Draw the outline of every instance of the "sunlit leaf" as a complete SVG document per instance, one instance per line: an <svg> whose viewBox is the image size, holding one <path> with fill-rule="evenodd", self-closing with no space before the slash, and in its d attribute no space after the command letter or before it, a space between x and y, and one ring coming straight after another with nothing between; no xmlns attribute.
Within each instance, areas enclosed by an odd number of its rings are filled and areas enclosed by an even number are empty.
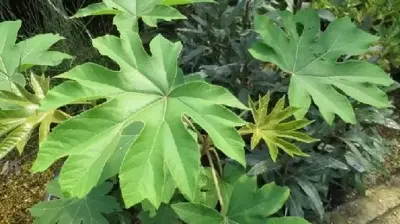
<svg viewBox="0 0 400 224"><path fill-rule="evenodd" d="M112 36L99 37L93 41L95 47L104 55L108 56L119 64L121 71L112 71L98 65L89 63L79 66L60 76L75 81L67 81L51 90L42 103L41 109L45 110L88 99L107 98L107 102L85 112L59 125L41 146L38 157L32 169L36 172L45 170L59 158L69 156L61 170L60 181L62 189L74 196L83 197L97 184L106 163L114 153L120 140L123 129L132 124L142 124L142 128L136 139L126 152L119 173L120 185L125 204L128 207L147 199L157 208L162 201L164 188L170 175L174 183L185 196L193 200L196 183L200 169L200 150L198 144L188 131L183 122L183 115L189 117L206 131L212 139L215 146L229 157L244 165L244 143L234 127L245 124L241 119L222 105L244 109L248 109L225 89L199 81L184 83L181 70L177 67L177 61L182 45L178 43L172 43L160 36L155 37L150 44L152 56L148 55L143 48L138 34L131 31L124 31L119 38Z"/></svg>
<svg viewBox="0 0 400 224"><path fill-rule="evenodd" d="M0 143L0 159L2 158L15 148L21 153L22 153L34 129L39 126L39 143L43 142L47 137L50 131L50 125L53 123L58 123L69 118L70 116L61 111L52 109L47 111L40 111L39 108L41 99L43 99L49 88L49 78L42 77L34 75L31 75L31 84L36 93L32 94L17 84L14 85L18 91L19 95L15 93L4 90L0 90L0 101L5 102L11 105L15 105L20 109L10 110L0 110L0 135L5 137Z"/></svg>
<svg viewBox="0 0 400 224"><path fill-rule="evenodd" d="M257 59L275 64L284 72L291 75L289 90L289 99L290 105L301 109L295 113L297 118L303 118L307 112L313 100L327 122L331 124L336 114L348 123L356 123L354 111L347 97L337 90L338 89L347 95L360 102L381 108L390 106L386 93L378 88L378 85L389 86L394 81L378 66L365 61L357 60L342 60L342 55L356 55L366 52L371 44L379 39L359 29L346 17L332 21L324 32L320 33L320 20L315 10L311 9L306 9L298 12L294 15L287 11L279 13L284 26L284 31L271 19L266 16L255 16L255 28L261 37L261 41L256 42L249 52Z"/></svg>
<svg viewBox="0 0 400 224"><path fill-rule="evenodd" d="M298 109L294 108L290 106L285 108L285 97L282 97L271 111L268 109L270 97L269 92L266 96L260 97L257 105L249 98L249 103L255 123L250 123L240 129L240 134L252 134L251 141L251 148L254 149L259 143L261 139L264 140L268 147L272 160L275 162L278 154L278 149L281 149L291 156L297 155L302 156L309 156L304 153L295 145L284 139L294 140L309 143L313 142L318 140L309 136L305 133L296 130L303 128L312 122L305 119L288 121L285 121L294 115Z"/></svg>

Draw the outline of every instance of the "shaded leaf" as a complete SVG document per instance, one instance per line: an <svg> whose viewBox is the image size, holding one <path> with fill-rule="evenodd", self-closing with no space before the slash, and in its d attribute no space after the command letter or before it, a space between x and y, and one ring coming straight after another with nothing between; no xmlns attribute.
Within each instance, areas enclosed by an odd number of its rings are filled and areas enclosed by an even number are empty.
<svg viewBox="0 0 400 224"><path fill-rule="evenodd" d="M268 171L268 161L261 161L259 162L250 169L247 173L247 175L252 176L256 176L264 173Z"/></svg>
<svg viewBox="0 0 400 224"><path fill-rule="evenodd" d="M169 224L179 224L181 223L178 218L178 217L170 205L162 204L155 214L156 215L152 216L147 212L143 210L141 212L138 216L138 217L143 224L164 224L162 223Z"/></svg>
<svg viewBox="0 0 400 224"><path fill-rule="evenodd" d="M304 178L299 178L295 177L296 182L298 183L301 188L306 194L309 198L311 203L311 206L313 209L319 216L322 219L324 215L324 209L322 201L317 190L311 182Z"/></svg>
<svg viewBox="0 0 400 224"><path fill-rule="evenodd" d="M81 199L73 198L62 198L45 202L40 202L30 209L31 214L35 219L34 224L45 224L64 223L75 224L88 223L109 224L102 214L107 214L119 211L121 210L115 198L111 196L105 196L111 190L113 185L110 183L104 183L104 184L94 189L85 197Z"/></svg>
<svg viewBox="0 0 400 224"><path fill-rule="evenodd" d="M250 223L254 224L269 223L284 223L289 220L293 221L292 223L297 220L301 223L309 223L299 218L276 218L268 219L267 217L272 215L280 209L289 196L289 189L285 187L278 187L273 183L267 184L258 189L256 177L250 177L243 173L243 169L228 164L225 168L223 177L228 177L229 180L223 183L222 192L225 206L220 213L214 209L200 204L192 203L178 203L171 206L181 219L187 223L210 224L230 223L234 224L241 223ZM235 177L230 176L232 173ZM231 174L224 173L227 172Z"/></svg>
<svg viewBox="0 0 400 224"><path fill-rule="evenodd" d="M400 125L393 119L392 118L393 111L389 109L379 109L372 107L365 107L367 108L356 109L357 120L361 123L364 123L379 124L392 129L400 130Z"/></svg>
<svg viewBox="0 0 400 224"><path fill-rule="evenodd" d="M162 0L163 4L170 5L175 5L188 4L197 3L206 2L210 3L214 2L215 4L215 1L213 0Z"/></svg>

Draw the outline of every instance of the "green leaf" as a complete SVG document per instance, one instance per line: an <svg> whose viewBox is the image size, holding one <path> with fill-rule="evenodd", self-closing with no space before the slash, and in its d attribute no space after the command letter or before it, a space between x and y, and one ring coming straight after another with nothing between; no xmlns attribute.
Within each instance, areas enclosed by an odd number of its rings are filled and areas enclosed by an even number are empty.
<svg viewBox="0 0 400 224"><path fill-rule="evenodd" d="M152 27L156 27L157 25L157 21L158 19L162 19L166 21L169 21L181 19L186 19L186 17L179 12L179 11L174 8L170 7L166 5L157 5L152 9L144 13L143 12L142 18L144 22L148 25Z"/></svg>
<svg viewBox="0 0 400 224"><path fill-rule="evenodd" d="M134 123L123 130L118 144L115 151L106 163L104 167L99 181L97 182L101 183L114 176L118 174L121 165L124 157L126 153L133 143L143 126L140 124Z"/></svg>
<svg viewBox="0 0 400 224"><path fill-rule="evenodd" d="M309 198L311 202L311 206L314 211L318 214L321 219L323 218L325 209L324 210L323 204L318 192L314 186L311 182L304 178L299 178L295 177L296 182L298 183L301 188L306 194Z"/></svg>
<svg viewBox="0 0 400 224"><path fill-rule="evenodd" d="M103 3L96 3L88 6L88 7L80 9L73 17L74 18L97 15L104 15L115 14L114 23L117 27L120 32L129 31L138 31L138 27L137 20L141 17L145 23L150 26L156 26L157 20L161 19L163 20L170 21L180 19L185 19L187 18L177 10L165 4L160 0L150 0L146 1L134 0L103 0Z"/></svg>
<svg viewBox="0 0 400 224"><path fill-rule="evenodd" d="M264 173L268 171L268 161L262 160L264 161L261 161L254 165L247 173L249 176L256 176Z"/></svg>
<svg viewBox="0 0 400 224"><path fill-rule="evenodd" d="M199 3L206 2L211 3L215 3L215 1L213 0L162 0L163 4L168 5L179 5L186 4Z"/></svg>
<svg viewBox="0 0 400 224"><path fill-rule="evenodd" d="M279 218L271 218L267 220L266 224L310 224L309 222L302 218L296 217L283 217Z"/></svg>
<svg viewBox="0 0 400 224"><path fill-rule="evenodd" d="M114 15L118 13L119 11L115 9L109 7L109 6L102 2L103 3L95 3L90 5L85 8L80 8L76 14L71 17L72 18L79 18L88 16L103 15Z"/></svg>
<svg viewBox="0 0 400 224"><path fill-rule="evenodd" d="M288 12L281 12L280 15L284 25L284 31L267 16L256 16L255 21L255 30L261 35L261 41L256 42L249 51L257 59L275 64L280 67L282 71L291 75L289 90L289 99L290 105L301 109L295 113L297 118L303 118L310 106L312 99L327 122L331 124L336 114L348 123L355 123L356 120L353 109L348 99L336 89L340 89L344 93L358 101L377 107L390 107L386 94L376 86L378 85L389 86L394 82L379 66L358 60L346 60L342 62L337 62L344 55L356 55L366 52L371 44L379 39L359 29L346 17L334 20L324 32L320 33L320 21L315 10L311 9L305 9L294 15Z"/></svg>
<svg viewBox="0 0 400 224"><path fill-rule="evenodd" d="M285 223L285 221L292 223L297 223L294 221L299 221L299 223L308 223L304 220L299 218L276 218L268 219L267 217L272 215L278 211L283 206L289 195L289 189L286 187L281 187L277 186L273 183L267 184L258 189L256 177L250 177L244 174L243 170L230 165L226 165L224 173L224 177L228 177L229 181L223 182L225 186L221 188L224 200L224 207L221 213L209 207L200 204L192 203L178 203L171 206L181 219L187 223L202 224L212 224L229 223L233 224L244 223L260 224L265 223ZM235 177L231 176L225 172L233 173Z"/></svg>
<svg viewBox="0 0 400 224"><path fill-rule="evenodd" d="M29 39L20 42L16 44L18 30L21 28L21 21L8 21L0 23L0 78L0 85L1 89L11 91L11 86L12 82L17 82L23 86L25 85L25 81L20 73L22 67L29 67L32 65L41 65L54 66L60 64L65 59L72 58L69 55L54 51L49 51L49 48L57 42L63 39L61 36L53 34L45 34L37 35Z"/></svg>
<svg viewBox="0 0 400 224"><path fill-rule="evenodd" d="M212 173L211 169L207 168L201 168L196 187L195 194L195 195L192 202L195 203L201 204L210 207L215 207L218 201L218 198L215 185L213 180Z"/></svg>
<svg viewBox="0 0 400 224"><path fill-rule="evenodd" d="M119 211L121 210L115 198L111 196L105 196L112 189L113 185L110 183L104 183L104 184L92 190L86 197L81 199L75 198L63 198L46 202L40 202L30 209L31 214L35 219L34 224L43 224L66 223L73 224L90 223L107 224L108 222L102 214L108 214Z"/></svg>
<svg viewBox="0 0 400 224"><path fill-rule="evenodd" d="M74 196L83 197L98 181L105 164L114 152L121 137L122 129L134 123L143 123L143 128L127 152L122 163L119 174L121 190L126 206L129 207L147 199L157 208L162 201L164 188L167 182L167 175L171 175L176 185L184 195L193 200L196 182L200 169L200 148L186 128L182 120L184 115L188 116L208 132L215 146L231 158L244 165L244 143L234 127L243 125L244 121L222 105L248 109L224 88L211 85L201 81L186 83L177 82L184 79L177 65L177 59L182 47L180 43L172 43L160 36L155 37L150 44L152 56L148 55L143 48L138 34L131 31L121 33L121 38L106 36L93 40L94 46L104 55L108 56L119 64L121 71L111 71L98 65L86 64L79 66L60 76L77 82L65 82L50 91L41 105L41 109L46 110L82 100L98 98L106 98L110 100L59 125L41 146L38 157L32 169L35 173L46 169L59 158L69 156L60 174L60 181L63 190Z"/></svg>
<svg viewBox="0 0 400 224"><path fill-rule="evenodd" d="M194 224L213 224L230 223L228 222L224 222L225 219L222 215L212 208L210 208L200 204L188 203L179 203L171 205L173 209L184 222Z"/></svg>
<svg viewBox="0 0 400 224"><path fill-rule="evenodd" d="M19 93L17 94L3 90L0 90L0 101L16 106L19 109L11 110L0 110L0 135L2 136L6 135L0 143L0 159L7 155L12 150L15 148L21 153L22 153L34 129L39 125L39 143L45 140L50 130L51 123L54 123L55 115L60 114L64 114L63 112L53 109L45 111L38 111L40 100L47 91L49 83L48 78L40 77L33 75L32 76L31 80L37 84L32 84L35 94L32 94L17 84L15 84ZM58 117L59 121L67 119L67 117ZM42 80L41 83L39 86L39 80Z"/></svg>
<svg viewBox="0 0 400 224"><path fill-rule="evenodd" d="M253 101L249 98L249 103L255 123L250 123L240 129L240 134L252 134L251 143L251 148L254 149L262 138L267 145L272 159L275 163L278 153L278 147L291 156L297 155L302 156L309 156L304 153L295 145L281 138L284 138L309 143L319 140L310 137L305 133L303 133L296 130L303 128L312 122L305 119L291 121L285 122L285 121L296 113L297 109L290 106L284 109L285 97L282 97L277 103L270 113L268 109L270 97L269 93L265 96L258 99L258 108Z"/></svg>
<svg viewBox="0 0 400 224"><path fill-rule="evenodd" d="M147 212L143 210L141 212L138 216L138 217L143 224L161 224L165 223L170 224L181 224L176 214L170 205L162 204L154 216L152 216Z"/></svg>

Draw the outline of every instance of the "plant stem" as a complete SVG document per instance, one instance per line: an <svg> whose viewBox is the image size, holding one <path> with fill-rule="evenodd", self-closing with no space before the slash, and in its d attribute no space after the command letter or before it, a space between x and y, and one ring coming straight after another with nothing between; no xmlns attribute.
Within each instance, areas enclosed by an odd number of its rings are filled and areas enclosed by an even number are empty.
<svg viewBox="0 0 400 224"><path fill-rule="evenodd" d="M222 167L220 159L218 154L215 148L211 148L213 149L211 150L214 154L217 160L219 171L220 175L222 175Z"/></svg>
<svg viewBox="0 0 400 224"><path fill-rule="evenodd" d="M249 26L249 16L250 4L252 0L247 0L245 7L245 13L243 17L243 25L242 30L243 32L246 31Z"/></svg>
<svg viewBox="0 0 400 224"><path fill-rule="evenodd" d="M205 153L209 161L211 168L213 179L216 189L218 198L220 202L221 208L221 210L224 210L224 205L221 192L219 185L218 179L217 176L212 159L211 154L210 155L208 148L207 150L206 148Z"/></svg>
<svg viewBox="0 0 400 224"><path fill-rule="evenodd" d="M198 131L190 120L184 115L183 114L183 118L186 123L197 133L199 139L202 139L202 134ZM201 143L203 143L202 141Z"/></svg>
<svg viewBox="0 0 400 224"><path fill-rule="evenodd" d="M287 157L285 161L284 164L285 162L284 168L284 172L282 181L282 185L284 185L287 179L286 180L288 170L288 166L289 160Z"/></svg>

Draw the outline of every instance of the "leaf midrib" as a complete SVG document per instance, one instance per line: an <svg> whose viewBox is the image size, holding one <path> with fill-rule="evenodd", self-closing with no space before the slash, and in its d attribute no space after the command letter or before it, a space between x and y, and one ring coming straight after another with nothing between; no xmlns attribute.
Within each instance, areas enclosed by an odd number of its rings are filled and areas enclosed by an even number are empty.
<svg viewBox="0 0 400 224"><path fill-rule="evenodd" d="M316 58L312 61L293 73L293 75L297 75L295 74L299 73L306 68L311 65L323 58L324 56L331 52L331 51L333 47L336 43L342 34L340 34L342 33L338 34L335 40L326 52ZM297 62L297 56L296 54L295 63Z"/></svg>
<svg viewBox="0 0 400 224"><path fill-rule="evenodd" d="M158 139L158 136L160 132L162 126L165 121L165 115L166 105L164 108L163 118L160 122L158 127L157 128L157 132L156 130L155 136L152 143L147 161L146 162L144 167L143 165L142 171L146 170L149 165L151 165L150 159L153 154L155 144ZM141 182L143 177L143 175L141 175L139 179L138 177L138 182ZM135 145L133 142L133 146ZM167 104L166 102L165 104ZM140 134L139 135L140 137Z"/></svg>

